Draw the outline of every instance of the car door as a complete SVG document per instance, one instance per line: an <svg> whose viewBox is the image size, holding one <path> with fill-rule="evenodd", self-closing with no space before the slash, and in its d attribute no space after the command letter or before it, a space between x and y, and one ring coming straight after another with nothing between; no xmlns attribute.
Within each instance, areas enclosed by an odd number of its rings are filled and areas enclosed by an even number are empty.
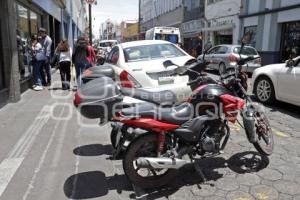
<svg viewBox="0 0 300 200"><path fill-rule="evenodd" d="M214 56L215 54L214 59L214 61L216 69L219 70L220 63L224 63L226 67L227 59L228 55L227 57L228 47L226 46L219 46L219 47L215 53Z"/></svg>
<svg viewBox="0 0 300 200"><path fill-rule="evenodd" d="M119 51L119 47L117 46L115 46L110 52L108 55L106 62L109 63L114 70L117 76L119 75L121 70L119 66L118 65L120 55Z"/></svg>
<svg viewBox="0 0 300 200"><path fill-rule="evenodd" d="M214 47L210 50L209 51L205 57L206 60L210 62L209 63L208 67L212 69L219 69L216 66L216 65L215 61L216 63L215 57L216 59L216 53L220 47L221 46L218 46Z"/></svg>
<svg viewBox="0 0 300 200"><path fill-rule="evenodd" d="M298 66L291 67L287 67L283 66L278 77L278 86L277 93L280 100L286 101L295 104L300 105L300 64L296 65Z"/></svg>

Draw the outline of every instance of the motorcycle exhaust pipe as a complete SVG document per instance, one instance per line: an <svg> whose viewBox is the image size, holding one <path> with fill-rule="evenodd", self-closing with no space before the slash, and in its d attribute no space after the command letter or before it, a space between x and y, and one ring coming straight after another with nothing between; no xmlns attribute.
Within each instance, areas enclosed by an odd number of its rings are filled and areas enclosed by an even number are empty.
<svg viewBox="0 0 300 200"><path fill-rule="evenodd" d="M191 162L184 160L176 158L155 158L145 157L141 157L136 160L136 165L141 168L160 169L178 169Z"/></svg>

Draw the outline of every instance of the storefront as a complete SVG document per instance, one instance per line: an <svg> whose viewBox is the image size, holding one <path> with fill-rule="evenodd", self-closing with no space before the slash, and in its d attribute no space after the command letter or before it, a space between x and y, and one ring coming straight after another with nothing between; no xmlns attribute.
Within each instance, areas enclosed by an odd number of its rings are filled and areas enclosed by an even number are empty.
<svg viewBox="0 0 300 200"><path fill-rule="evenodd" d="M208 21L207 26L207 27L203 29L205 32L206 38L206 42L210 41L213 45L226 44L234 44L236 39L234 36L237 28L236 29L236 24L237 16L230 16L228 17L224 17L217 19L212 19Z"/></svg>
<svg viewBox="0 0 300 200"><path fill-rule="evenodd" d="M197 55L198 57L196 50L200 44L201 48L202 46L202 39L203 35L202 34L202 30L204 27L204 20L202 19L198 19L200 20L193 20L183 23L182 22L181 29L183 41L183 46L184 50L188 52L191 55L196 57Z"/></svg>
<svg viewBox="0 0 300 200"><path fill-rule="evenodd" d="M282 38L280 50L281 60L283 61L287 60L290 56L295 57L300 55L300 21L295 21L297 22L290 22L282 24Z"/></svg>
<svg viewBox="0 0 300 200"><path fill-rule="evenodd" d="M21 81L26 80L30 78L32 73L31 59L30 50L30 39L32 35L37 35L38 33L38 29L41 25L41 15L39 14L31 8L28 7L16 1L15 6L17 25L16 35L17 37L18 57L19 67L20 79Z"/></svg>

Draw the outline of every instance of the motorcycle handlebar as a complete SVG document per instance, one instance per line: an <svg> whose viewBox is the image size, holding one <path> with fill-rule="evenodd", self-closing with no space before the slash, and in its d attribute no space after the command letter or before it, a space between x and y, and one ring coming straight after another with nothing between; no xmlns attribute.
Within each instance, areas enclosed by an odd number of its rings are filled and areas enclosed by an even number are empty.
<svg viewBox="0 0 300 200"><path fill-rule="evenodd" d="M240 65L245 65L247 62L258 59L259 58L261 57L248 56L250 57L248 57L244 59L240 59L237 64Z"/></svg>

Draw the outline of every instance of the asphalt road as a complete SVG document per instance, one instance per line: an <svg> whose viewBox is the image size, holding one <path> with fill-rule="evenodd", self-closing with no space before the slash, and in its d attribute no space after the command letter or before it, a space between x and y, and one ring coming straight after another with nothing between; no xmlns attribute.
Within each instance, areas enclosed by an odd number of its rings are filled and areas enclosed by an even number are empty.
<svg viewBox="0 0 300 200"><path fill-rule="evenodd" d="M261 199L300 199L300 120L299 107L283 103L278 103L265 109L272 125L276 143L274 154L268 158L260 156L246 139L243 129L237 125L231 125L232 131L232 136L224 154L215 158L202 160L201 165L207 178L212 185L202 184L200 178L190 167L182 169L178 178L167 187L160 190L153 190L145 191L131 185L124 175L121 160L112 161L108 158L112 153L112 149L109 143L109 135L110 129L109 125L98 127L98 120L81 120L72 104L73 92L68 92L57 89L47 90L41 92L27 91L22 97L21 102L5 106L0 112L0 200L29 200L94 199L169 199ZM59 78L57 73L54 80Z"/></svg>

